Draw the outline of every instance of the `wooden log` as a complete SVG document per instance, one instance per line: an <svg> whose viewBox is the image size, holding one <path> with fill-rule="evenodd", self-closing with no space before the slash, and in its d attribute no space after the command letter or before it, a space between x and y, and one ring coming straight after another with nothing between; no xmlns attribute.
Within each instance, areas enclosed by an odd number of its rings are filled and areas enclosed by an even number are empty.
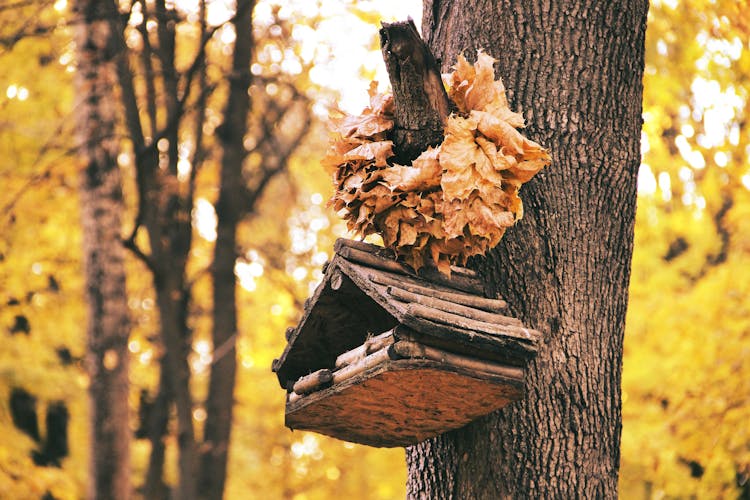
<svg viewBox="0 0 750 500"><path fill-rule="evenodd" d="M392 349L392 345L389 345L363 358L357 362L353 363L333 372L333 384L337 384L361 373L368 369L386 361L395 358L396 356Z"/></svg>
<svg viewBox="0 0 750 500"><path fill-rule="evenodd" d="M316 391L331 384L333 380L332 370L327 369L321 369L302 377L293 385L293 392L301 395Z"/></svg>
<svg viewBox="0 0 750 500"><path fill-rule="evenodd" d="M484 286L478 278L460 274L453 274L449 277L441 273L437 268L427 267L420 268L418 273L409 267L391 258L385 257L380 253L374 253L341 243L336 251L344 259L367 266L371 268L383 270L399 274L409 275L422 278L447 287L460 290L480 296L484 296Z"/></svg>
<svg viewBox="0 0 750 500"><path fill-rule="evenodd" d="M449 291L437 288L427 283L421 284L411 280L401 279L395 279L389 276L378 273L372 273L369 277L371 281L382 285L397 287L407 291L423 295L438 295L444 300L489 312L498 312L507 309L507 302L501 299L493 299Z"/></svg>
<svg viewBox="0 0 750 500"><path fill-rule="evenodd" d="M347 260L368 266L372 268L388 271L400 274L412 274L415 272L405 265L393 260L388 259L351 247L343 247L337 252L340 256Z"/></svg>
<svg viewBox="0 0 750 500"><path fill-rule="evenodd" d="M337 254L341 248L348 247L374 254L384 258L392 259L396 258L394 253L391 249L369 243L362 241L354 240L343 238L338 238L334 245L334 250ZM478 275L476 271L458 266L452 265L450 267L452 275L457 275L464 276L471 279L478 279Z"/></svg>
<svg viewBox="0 0 750 500"><path fill-rule="evenodd" d="M339 369L351 364L355 363L370 354L394 343L393 329L376 336L368 338L361 346L343 353L336 358L335 364L335 368Z"/></svg>
<svg viewBox="0 0 750 500"><path fill-rule="evenodd" d="M398 300L407 303L415 303L465 317L473 320L491 323L499 325L514 326L524 327L521 321L516 318L484 311L445 300L441 298L433 296L428 296L408 291L396 286L389 286L386 291L392 296Z"/></svg>
<svg viewBox="0 0 750 500"><path fill-rule="evenodd" d="M468 318L452 313L417 303L410 303L407 307L407 314L426 319L439 323L457 326L464 329L479 332L505 336L520 339L536 341L540 338L541 334L535 330L522 327L500 325L483 321L479 321Z"/></svg>
<svg viewBox="0 0 750 500"><path fill-rule="evenodd" d="M429 146L434 146L443 141L443 126L445 118L450 114L452 107L443 85L439 66L429 49L419 35L413 21L384 23L380 33L381 50L389 76L394 97L394 114L395 122L392 138L394 145L394 151L398 163L407 165Z"/></svg>
<svg viewBox="0 0 750 500"><path fill-rule="evenodd" d="M347 247L352 248L377 255L384 258L394 259L396 254L390 249L362 241L353 240L344 238L338 238L334 244L334 250L337 254L341 248Z"/></svg>
<svg viewBox="0 0 750 500"><path fill-rule="evenodd" d="M337 268L332 271L331 276L329 281L331 289L335 291L340 290L343 284L344 280L344 276L340 269Z"/></svg>
<svg viewBox="0 0 750 500"><path fill-rule="evenodd" d="M463 275L469 278L480 278L477 272L471 269L461 267L452 265L450 267L452 275L453 274Z"/></svg>
<svg viewBox="0 0 750 500"><path fill-rule="evenodd" d="M453 325L440 324L430 320L408 315L403 318L403 325L397 328L396 335L397 340L414 340L423 344L481 359L491 360L514 366L522 366L537 353L537 345L531 341L502 336L495 336L464 329Z"/></svg>
<svg viewBox="0 0 750 500"><path fill-rule="evenodd" d="M401 358L417 358L428 359L468 369L469 370L521 380L523 379L525 369L518 367L504 366L499 364L453 353L411 341L399 341L394 344L393 349Z"/></svg>
<svg viewBox="0 0 750 500"><path fill-rule="evenodd" d="M418 275L426 280L452 288L460 290L479 296L485 296L484 284L478 279L458 274L453 274L449 277L442 273L437 268L431 267L424 267L419 270Z"/></svg>

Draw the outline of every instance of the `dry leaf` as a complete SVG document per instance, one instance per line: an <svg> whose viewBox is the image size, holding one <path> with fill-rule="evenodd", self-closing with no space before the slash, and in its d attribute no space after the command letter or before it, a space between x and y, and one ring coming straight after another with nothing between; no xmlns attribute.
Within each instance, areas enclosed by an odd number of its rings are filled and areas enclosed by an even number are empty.
<svg viewBox="0 0 750 500"><path fill-rule="evenodd" d="M417 158L413 162L411 166L394 165L383 172L383 180L387 182L393 190L405 192L422 191L426 191L438 187L440 183L442 168L438 160L438 155L439 149L429 148Z"/></svg>
<svg viewBox="0 0 750 500"><path fill-rule="evenodd" d="M393 248L401 259L416 269L428 263L449 275L451 264L464 264L469 256L484 254L498 244L506 229L523 216L523 206L518 194L519 188L550 162L549 152L538 144L525 138L517 129L524 126L523 116L509 109L504 84L494 78L494 59L480 50L473 65L460 56L452 73L444 76L448 93L459 113L446 118L444 142L436 148L429 148L408 166L388 164L393 154L389 133L394 125L392 95L378 93L375 81L369 86L370 104L359 116L345 116L332 122L334 138L323 163L332 173L336 191L330 203L347 221L347 227L362 235L380 232L386 246Z"/></svg>

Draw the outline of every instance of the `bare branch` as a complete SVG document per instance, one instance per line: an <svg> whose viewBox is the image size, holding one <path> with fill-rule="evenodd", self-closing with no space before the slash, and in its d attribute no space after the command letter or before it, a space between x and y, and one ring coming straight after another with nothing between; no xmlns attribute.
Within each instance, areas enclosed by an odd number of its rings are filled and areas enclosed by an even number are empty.
<svg viewBox="0 0 750 500"><path fill-rule="evenodd" d="M147 29L147 23L145 20L148 16L148 6L146 0L141 0L142 11L144 16L144 21L137 27L144 45L141 54L141 59L144 70L144 74L146 87L146 104L147 114L149 118L150 132L152 136L156 133L157 125L156 95L155 82L155 74L151 57L154 53L154 49L151 45Z"/></svg>
<svg viewBox="0 0 750 500"><path fill-rule="evenodd" d="M140 226L140 222L139 222L134 228L130 236L122 241L123 246L134 254L139 260L143 262L150 271L155 274L156 272L156 268L152 258L148 255L139 247L135 241L137 231Z"/></svg>
<svg viewBox="0 0 750 500"><path fill-rule="evenodd" d="M203 161L205 154L203 147L203 130L207 107L207 90L208 86L206 64L200 64L200 71L198 85L200 93L196 105L196 112L194 138L194 150L190 161L191 167L188 189L188 205L192 207L195 194L195 188L197 173ZM206 36L207 32L207 17L206 0L200 0L200 23L201 45L200 53L205 53L205 45L208 39Z"/></svg>

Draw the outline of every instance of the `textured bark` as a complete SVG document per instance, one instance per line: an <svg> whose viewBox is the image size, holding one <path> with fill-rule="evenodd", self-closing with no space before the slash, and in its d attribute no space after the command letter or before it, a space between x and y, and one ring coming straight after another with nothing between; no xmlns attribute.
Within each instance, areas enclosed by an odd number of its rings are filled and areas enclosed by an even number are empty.
<svg viewBox="0 0 750 500"><path fill-rule="evenodd" d="M174 403L176 411L179 479L175 495L182 500L193 500L196 496L197 449L193 421L193 404L189 386L190 374L187 357L191 340L187 320L190 292L185 273L187 260L192 242L192 228L191 221L192 199L181 195L177 186L177 133L182 111L174 86L175 70L173 66L160 68L164 87L170 89L163 97L164 115L168 116L167 123L159 134L168 140L167 161L161 166L157 142L146 137L141 120L138 97L134 81L135 73L130 63L124 36L125 27L116 0L109 0L101 3L108 9L107 18L117 35L118 46L117 71L122 111L135 154L136 182L138 193L138 213L132 233L125 243L131 251L144 262L152 274L159 317L160 333L165 352L161 365L167 379L164 383L170 389L165 394L168 404ZM163 65L172 65L174 61L174 26L161 26L173 24L174 9L167 9L165 1L159 0L156 4L159 46L150 48ZM155 479L160 471L163 455L159 449L163 444L152 437L152 447L157 448L151 457L157 461L149 465L148 492L163 490ZM150 252L146 253L135 242L137 233L141 227L145 228L148 237ZM151 429L150 434L156 436L159 429Z"/></svg>
<svg viewBox="0 0 750 500"><path fill-rule="evenodd" d="M253 46L252 29L252 12L255 0L242 0L237 3L237 15L233 22L237 36L235 44L229 94L225 110L221 137L223 150L218 203L216 207L218 223L212 270L213 294L213 335L214 357L211 369L208 396L206 402L206 419L199 487L201 498L222 499L224 488L233 412L233 397L236 374L236 355L235 342L237 331L236 282L234 272L237 242L237 226L246 212L244 183L242 169L247 152L243 144L246 132L250 103L248 90L251 80L250 66Z"/></svg>
<svg viewBox="0 0 750 500"><path fill-rule="evenodd" d="M128 338L130 326L125 285L124 250L121 243L121 215L124 209L120 173L117 163L119 144L115 132L117 120L115 86L117 79L115 60L117 49L114 34L108 21L107 4L91 0L78 0L74 6L79 19L76 32L76 44L78 52L78 67L75 83L79 101L77 118L79 153L84 162L80 187L82 214L87 310L87 365L90 378L89 394L91 403L90 418L91 441L89 497L100 499L124 499L130 497L130 433L128 413ZM67 426L67 409L63 408L65 424ZM48 428L48 434L55 431Z"/></svg>
<svg viewBox="0 0 750 500"><path fill-rule="evenodd" d="M407 165L429 146L435 146L443 140L443 123L451 110L450 102L443 86L439 66L427 47L420 37L412 20L406 22L384 23L380 33L381 50L388 72L394 97L394 112L395 124L393 132L394 150L397 160Z"/></svg>
<svg viewBox="0 0 750 500"><path fill-rule="evenodd" d="M163 369L160 374L159 390L151 406L149 414L144 416L147 420L141 423L145 428L147 437L151 444L151 449L143 489L143 497L151 500L167 500L169 496L169 488L164 481L163 476L166 449L164 439L167 434L169 418L169 406L172 398L169 389L167 370Z"/></svg>
<svg viewBox="0 0 750 500"><path fill-rule="evenodd" d="M620 390L623 336L632 249L640 143L643 57L647 2L575 2L471 0L466 2L427 0L424 6L423 32L428 43L446 70L460 52L472 59L480 47L499 60L497 74L504 78L512 108L522 111L528 122L527 135L551 149L554 162L521 190L526 212L523 220L507 233L496 252L474 263L491 289L500 292L518 318L543 332L543 344L528 373L526 399L463 428L406 450L409 469L408 496L414 498L616 498L621 424Z"/></svg>

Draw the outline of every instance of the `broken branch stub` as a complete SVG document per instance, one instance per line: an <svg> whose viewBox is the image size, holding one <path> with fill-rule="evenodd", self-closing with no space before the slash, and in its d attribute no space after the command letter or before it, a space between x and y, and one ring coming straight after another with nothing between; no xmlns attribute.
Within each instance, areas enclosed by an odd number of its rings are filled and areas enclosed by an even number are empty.
<svg viewBox="0 0 750 500"><path fill-rule="evenodd" d="M442 142L444 135L443 128L445 119L453 109L442 82L439 66L428 47L421 38L411 18L407 22L384 23L380 33L381 51L385 62L393 92L395 124L392 137L396 159L399 163L407 165L430 146L436 146Z"/></svg>

